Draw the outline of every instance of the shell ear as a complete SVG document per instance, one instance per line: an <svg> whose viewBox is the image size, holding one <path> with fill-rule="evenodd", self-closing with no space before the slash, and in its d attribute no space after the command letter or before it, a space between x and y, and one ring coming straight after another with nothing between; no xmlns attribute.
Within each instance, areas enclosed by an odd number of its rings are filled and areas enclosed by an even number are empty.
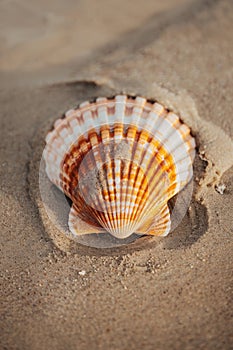
<svg viewBox="0 0 233 350"><path fill-rule="evenodd" d="M158 236L164 236L168 235L169 232L171 227L171 222L169 209L167 204L164 205L164 206L158 214L153 219L153 221L151 218L146 222L140 228L136 233ZM148 224L149 222L150 226L148 228Z"/></svg>
<svg viewBox="0 0 233 350"><path fill-rule="evenodd" d="M97 233L105 232L105 230L100 227L99 227L89 224L81 219L78 215L74 207L74 205L72 205L69 214L69 218L68 222L69 228L71 232L74 236Z"/></svg>

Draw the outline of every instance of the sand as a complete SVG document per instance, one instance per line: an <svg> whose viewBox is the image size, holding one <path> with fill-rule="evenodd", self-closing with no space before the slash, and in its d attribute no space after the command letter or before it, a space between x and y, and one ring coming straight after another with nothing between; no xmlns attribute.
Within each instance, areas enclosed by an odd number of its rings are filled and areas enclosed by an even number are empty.
<svg viewBox="0 0 233 350"><path fill-rule="evenodd" d="M100 1L97 6L94 1L40 3L25 1L19 2L3 2L0 6L1 20L0 99L1 103L0 154L1 268L0 349L76 349L233 349L232 295L233 267L232 243L233 225L233 120L232 115L233 63L233 5L231 1L220 0L182 1L137 1L133 3L120 1ZM120 92L138 94L155 99L176 111L191 128L197 140L198 150L194 165L194 191L188 212L177 228L166 238L142 239L123 247L108 249L93 249L68 240L48 218L42 202L39 187L39 169L45 136L53 121L65 111L80 102L102 96L111 96Z"/></svg>

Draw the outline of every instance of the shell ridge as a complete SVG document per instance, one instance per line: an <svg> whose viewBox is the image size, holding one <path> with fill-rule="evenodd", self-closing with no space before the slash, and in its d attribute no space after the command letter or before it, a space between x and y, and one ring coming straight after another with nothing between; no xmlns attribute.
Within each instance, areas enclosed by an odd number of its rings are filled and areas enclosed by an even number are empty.
<svg viewBox="0 0 233 350"><path fill-rule="evenodd" d="M136 188L136 193L134 193L134 197L136 198L132 201L131 205L132 207L137 204L137 207L135 208L136 209L131 211L129 217L128 216L128 221L130 221L132 226L134 221L133 219L135 218L136 214L140 208L140 205L144 197L145 192L144 183L146 180L146 176L145 174L143 182L141 182L140 186L136 186L140 172L143 159L144 159L147 150L143 149L143 147L140 147L140 141L141 133L136 144L135 154L136 153L139 146L140 158L137 160L139 161L137 164L137 170L135 178L134 176L134 181L132 187L132 191L133 193L133 189ZM136 203L137 197L140 191L144 192L143 193L139 198L140 198L139 203Z"/></svg>

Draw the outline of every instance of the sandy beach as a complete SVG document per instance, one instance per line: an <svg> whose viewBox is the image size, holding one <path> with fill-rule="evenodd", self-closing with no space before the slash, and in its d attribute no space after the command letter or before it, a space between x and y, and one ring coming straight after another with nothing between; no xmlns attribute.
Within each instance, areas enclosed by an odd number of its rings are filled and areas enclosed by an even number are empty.
<svg viewBox="0 0 233 350"><path fill-rule="evenodd" d="M97 350L144 349L148 350L187 349L233 349L232 297L233 279L233 116L232 98L233 84L233 3L229 0L185 0L143 1L103 0L42 2L25 0L17 1L11 0L0 3L1 40L0 45L0 101L1 105L0 130L0 182L1 262L0 349L39 350ZM197 152L194 164L193 193L187 213L176 229L166 237L140 238L135 243L112 249L97 249L78 244L68 239L48 217L41 196L39 181L39 172L45 137L53 122L66 111L84 101L93 100L99 96L113 96L119 93L143 96L160 102L178 114L191 129L197 144Z"/></svg>

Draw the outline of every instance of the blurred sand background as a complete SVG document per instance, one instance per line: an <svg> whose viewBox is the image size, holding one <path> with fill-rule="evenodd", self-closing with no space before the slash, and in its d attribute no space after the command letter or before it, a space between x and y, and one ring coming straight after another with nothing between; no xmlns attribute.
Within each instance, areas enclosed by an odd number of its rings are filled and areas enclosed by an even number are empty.
<svg viewBox="0 0 233 350"><path fill-rule="evenodd" d="M233 223L233 111L232 102L233 80L233 3L229 0L203 0L125 1L121 0L51 1L4 1L0 2L0 87L1 117L0 140L1 262L0 349L54 349L58 350L75 349L233 349L232 295L233 267L232 243ZM82 101L121 92L136 94L157 99L181 114L190 126L197 139L198 151L194 166L194 195L188 212L181 224L171 235L163 239L144 240L135 246L112 250L95 250L56 240L58 229L47 219L42 207L38 185L38 169L46 133L52 122L66 110ZM217 191L223 183L225 188L222 195Z"/></svg>

